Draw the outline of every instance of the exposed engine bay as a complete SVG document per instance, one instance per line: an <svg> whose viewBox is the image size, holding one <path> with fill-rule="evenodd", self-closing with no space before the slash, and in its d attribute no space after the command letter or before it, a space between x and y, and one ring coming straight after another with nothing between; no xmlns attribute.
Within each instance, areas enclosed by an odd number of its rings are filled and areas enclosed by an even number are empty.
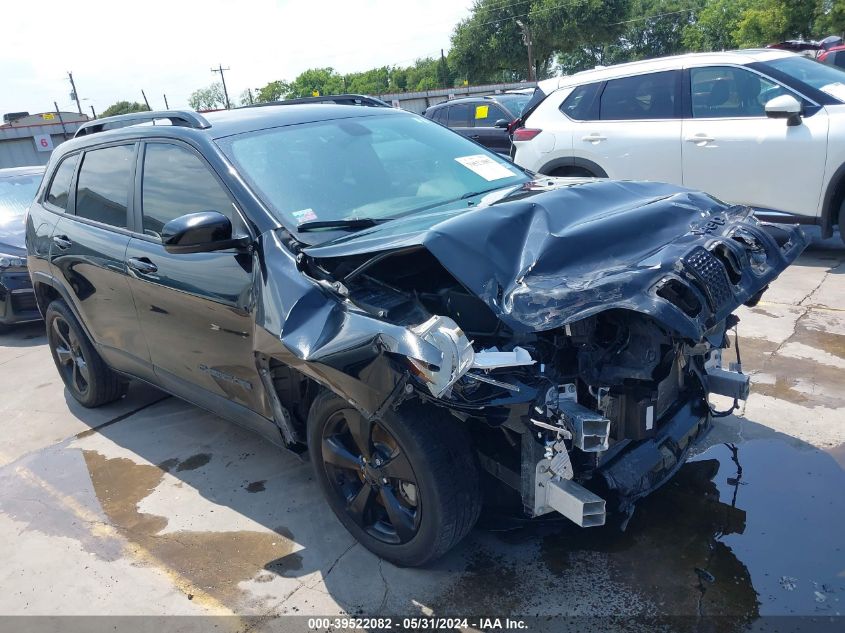
<svg viewBox="0 0 845 633"><path fill-rule="evenodd" d="M629 512L636 500L660 486L682 465L690 448L725 411L714 411L709 394L721 394L736 402L748 397L749 383L736 350L736 363L724 369L721 361L739 321L732 313L741 304L754 305L773 278L799 255L807 243L799 230L760 223L746 207L730 207L704 195L664 185L604 182L569 187L530 185L489 207L443 219L426 231L360 238L308 249L298 261L307 275L343 299L348 312L387 324L402 335L383 332L368 342L373 352L388 356L394 376L381 407L412 397L449 410L457 422L471 425L480 464L490 475L518 492L529 517L557 511L584 527L605 524L606 503Z"/></svg>

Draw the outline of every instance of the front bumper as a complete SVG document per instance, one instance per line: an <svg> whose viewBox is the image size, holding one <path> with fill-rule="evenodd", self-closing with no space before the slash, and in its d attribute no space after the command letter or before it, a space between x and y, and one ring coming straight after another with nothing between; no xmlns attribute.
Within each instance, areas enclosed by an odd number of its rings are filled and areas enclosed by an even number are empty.
<svg viewBox="0 0 845 633"><path fill-rule="evenodd" d="M42 318L37 305L34 292L28 272L24 271L4 272L0 274L0 325L7 325L40 320Z"/></svg>
<svg viewBox="0 0 845 633"><path fill-rule="evenodd" d="M660 429L655 437L642 441L637 445L622 452L606 465L602 465L599 472L607 487L618 495L619 510L626 511L639 499L649 494L667 482L684 463L690 450L713 426L707 405L703 400L691 400L682 405Z"/></svg>

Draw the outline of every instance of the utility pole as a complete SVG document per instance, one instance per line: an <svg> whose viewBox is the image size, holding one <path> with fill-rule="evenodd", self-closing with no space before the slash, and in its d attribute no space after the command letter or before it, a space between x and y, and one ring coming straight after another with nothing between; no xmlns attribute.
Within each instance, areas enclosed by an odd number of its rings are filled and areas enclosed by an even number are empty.
<svg viewBox="0 0 845 633"><path fill-rule="evenodd" d="M517 18L516 23L522 31L524 44L527 48L528 60L528 81L536 81L533 51L533 43L529 27Z"/></svg>
<svg viewBox="0 0 845 633"><path fill-rule="evenodd" d="M169 107L167 99L166 94L163 94L164 101L166 110L169 110Z"/></svg>
<svg viewBox="0 0 845 633"><path fill-rule="evenodd" d="M71 96L72 100L75 100L78 107L78 111L81 116L82 110L80 101L72 74L72 72L68 71L68 75L69 79L72 89Z"/></svg>
<svg viewBox="0 0 845 633"><path fill-rule="evenodd" d="M248 88L247 90L248 92L249 102L250 106L254 104L254 100L253 95L251 88Z"/></svg>
<svg viewBox="0 0 845 633"><path fill-rule="evenodd" d="M62 128L63 135L65 140L68 140L68 135L59 107L56 101L54 101L54 106Z"/></svg>
<svg viewBox="0 0 845 633"><path fill-rule="evenodd" d="M90 106L90 107L93 117L96 121L97 118L97 115L93 105Z"/></svg>
<svg viewBox="0 0 845 633"><path fill-rule="evenodd" d="M230 70L229 66L224 69L220 63L217 68L212 68L210 72L218 73L220 74L224 92L225 102L226 109L230 109L230 104L226 85L225 81L224 72Z"/></svg>
<svg viewBox="0 0 845 633"><path fill-rule="evenodd" d="M151 108L147 98L143 89L141 89L143 99L144 99L146 107L147 107L147 111L151 111Z"/></svg>

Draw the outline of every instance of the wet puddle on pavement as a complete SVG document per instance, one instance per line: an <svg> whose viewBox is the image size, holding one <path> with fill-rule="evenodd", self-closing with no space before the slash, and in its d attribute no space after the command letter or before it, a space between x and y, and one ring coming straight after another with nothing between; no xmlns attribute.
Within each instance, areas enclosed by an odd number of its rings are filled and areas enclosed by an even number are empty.
<svg viewBox="0 0 845 633"><path fill-rule="evenodd" d="M390 604L406 612L414 600L431 606L436 613L543 612L551 603L558 612L573 614L732 615L739 624L767 614L833 615L845 611L845 471L842 466L842 448L827 453L792 440L768 439L740 443L734 453L729 445L715 445L684 466L673 481L640 503L625 533L614 528L582 529L565 522L532 526L513 532L492 534L477 529L462 552L447 556L439 570L395 570L414 577L413 589L391 588L397 598ZM178 586L191 598L191 586L233 610L256 602L245 580L264 584L280 576L297 577L303 575L301 549L320 549L314 533L295 536L281 526L265 524L266 530L206 531L165 529L174 518L138 510L165 478L200 468L223 467L221 456L203 453L154 465L61 444L0 468L0 511L29 530L76 539L84 549L107 561L125 557L166 569L188 584ZM237 489L251 500L267 481L247 478ZM326 591L344 607L343 590L334 577L324 578ZM180 501L173 500L174 515ZM374 558L365 565L379 565ZM280 494L267 490L260 495Z"/></svg>
<svg viewBox="0 0 845 633"><path fill-rule="evenodd" d="M684 466L672 481L639 504L624 534L614 526L584 530L566 522L533 526L496 535L505 547L480 547L470 557L470 566L439 600L442 612L473 612L476 599L491 605L507 604L517 612L543 614L556 599L576 604L561 611L565 614L585 605L587 613L644 613L648 615L730 615L733 619L721 623L738 629L761 615L835 615L845 611L845 470L828 452L775 439L748 441L737 446L716 444ZM523 562L508 560L508 546L534 544L545 574L538 574ZM612 605L613 594L622 588L627 604Z"/></svg>
<svg viewBox="0 0 845 633"><path fill-rule="evenodd" d="M0 470L0 510L9 517L45 534L76 538L84 549L107 561L128 556L138 562L164 569L190 600L195 598L192 590L232 609L250 596L237 585L251 579L266 580L267 572L283 577L301 568L301 558L295 551L293 536L286 528L277 526L271 531L201 531L183 530L166 532L168 517L138 511L139 504L157 488L168 471L178 472L197 469L211 461L210 454L197 454L183 460L171 459L157 466L137 463L125 457L109 458L96 451L62 447L54 447L32 455Z"/></svg>

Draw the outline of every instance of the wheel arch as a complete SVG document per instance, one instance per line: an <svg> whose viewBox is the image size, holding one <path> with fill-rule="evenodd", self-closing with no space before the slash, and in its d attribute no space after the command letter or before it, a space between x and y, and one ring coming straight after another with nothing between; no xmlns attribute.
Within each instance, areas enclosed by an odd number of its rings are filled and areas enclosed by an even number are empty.
<svg viewBox="0 0 845 633"><path fill-rule="evenodd" d="M570 168L579 168L589 170L595 177L608 178L607 172L599 165L591 160L579 157L559 157L545 163L541 168L536 171L541 174L547 175L556 170Z"/></svg>
<svg viewBox="0 0 845 633"><path fill-rule="evenodd" d="M838 211L845 197L845 163L843 163L834 173L828 183L824 196L822 206L820 222L822 237L826 239L833 235L833 228L838 222Z"/></svg>

